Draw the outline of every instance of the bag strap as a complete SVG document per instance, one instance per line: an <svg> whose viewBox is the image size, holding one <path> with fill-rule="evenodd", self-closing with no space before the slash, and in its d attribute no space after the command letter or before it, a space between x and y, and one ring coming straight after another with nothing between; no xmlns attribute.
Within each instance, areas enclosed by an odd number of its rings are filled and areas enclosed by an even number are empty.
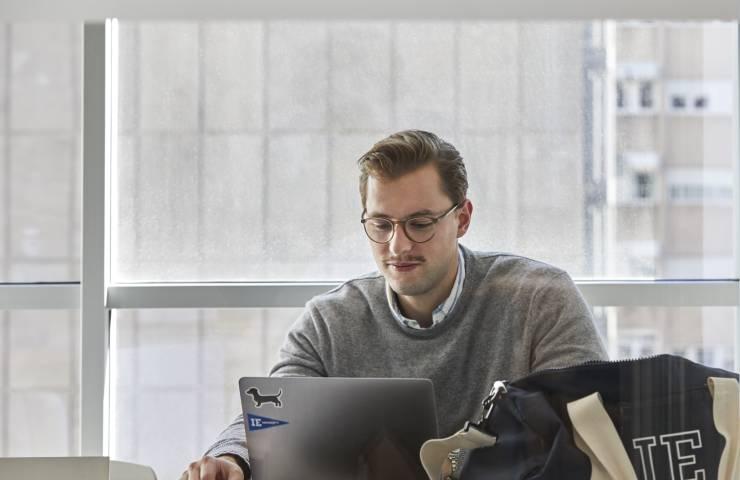
<svg viewBox="0 0 740 480"><path fill-rule="evenodd" d="M724 438L726 442L720 460L718 475L719 480L731 480L740 476L740 386L737 380L732 378L709 377L707 382L709 390L713 398L713 416L716 429Z"/></svg>
<svg viewBox="0 0 740 480"><path fill-rule="evenodd" d="M420 452L420 458L423 466L430 480L439 480L442 472L442 467L450 452L457 449L472 449L493 446L496 442L496 438L478 429L471 425L450 436L445 438L428 440L422 446Z"/></svg>
<svg viewBox="0 0 740 480"><path fill-rule="evenodd" d="M637 480L637 476L616 430L610 418L604 409L601 397L598 392L567 404L567 410L573 425L574 439L577 447L590 458L592 469L591 480Z"/></svg>

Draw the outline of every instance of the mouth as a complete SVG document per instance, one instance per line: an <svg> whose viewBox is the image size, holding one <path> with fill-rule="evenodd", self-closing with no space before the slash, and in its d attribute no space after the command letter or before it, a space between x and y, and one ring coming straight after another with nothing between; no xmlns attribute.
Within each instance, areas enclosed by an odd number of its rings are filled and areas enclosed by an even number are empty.
<svg viewBox="0 0 740 480"><path fill-rule="evenodd" d="M421 262L387 262L386 264L388 268L394 271L401 272L408 272L412 271L421 265Z"/></svg>

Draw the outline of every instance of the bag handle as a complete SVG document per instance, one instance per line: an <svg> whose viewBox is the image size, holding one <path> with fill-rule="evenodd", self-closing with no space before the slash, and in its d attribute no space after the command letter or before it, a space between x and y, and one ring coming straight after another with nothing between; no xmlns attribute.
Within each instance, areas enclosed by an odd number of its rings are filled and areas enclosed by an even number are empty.
<svg viewBox="0 0 740 480"><path fill-rule="evenodd" d="M591 480L637 480L637 476L616 430L610 418L604 408L600 394L597 392L567 404L567 410L573 425L574 439L577 447L589 457L592 468Z"/></svg>
<svg viewBox="0 0 740 480"><path fill-rule="evenodd" d="M592 465L592 480L635 479L636 475L617 433L604 408L599 394L595 393L567 404L569 415L573 424L575 441L578 448L588 455ZM716 428L726 441L719 463L718 480L732 480L740 477L740 385L735 378L709 377L707 381L708 388L713 398L713 417Z"/></svg>
<svg viewBox="0 0 740 480"><path fill-rule="evenodd" d="M732 378L709 377L707 382L710 393L713 398L713 416L716 429L724 438L726 442L720 460L718 475L718 479L725 480L736 479L740 474L740 386L737 380Z"/></svg>
<svg viewBox="0 0 740 480"><path fill-rule="evenodd" d="M420 452L420 457L422 465L430 480L439 480L442 472L442 466L448 456L453 450L460 449L472 449L493 446L496 442L496 437L487 434L471 425L467 425L465 428L452 435L445 438L428 440L422 446Z"/></svg>

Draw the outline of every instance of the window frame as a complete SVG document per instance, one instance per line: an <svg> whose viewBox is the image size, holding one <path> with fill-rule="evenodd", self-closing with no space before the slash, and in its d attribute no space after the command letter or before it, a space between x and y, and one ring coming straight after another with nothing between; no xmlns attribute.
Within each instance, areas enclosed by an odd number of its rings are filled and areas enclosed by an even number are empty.
<svg viewBox="0 0 740 480"><path fill-rule="evenodd" d="M427 0L421 13L418 2L411 0L378 0L374 2L335 0L313 0L309 2L297 2L293 0L259 0L248 2L236 0L221 0L205 3L198 0L159 0L155 2L123 2L116 0L99 0L95 2L72 0L62 3L51 0L5 0L0 18L18 20L30 20L47 19L85 21L108 18L161 20L177 18L182 20L213 19L299 19L303 20L368 19L447 19L572 20L602 18L631 20L637 19L688 20L723 20L736 21L738 17L737 0L707 0L700 2L689 0L623 0L619 2L608 0L560 0L549 2L538 0L521 0L517 2L491 2L484 0L459 0L455 2L444 0Z"/></svg>

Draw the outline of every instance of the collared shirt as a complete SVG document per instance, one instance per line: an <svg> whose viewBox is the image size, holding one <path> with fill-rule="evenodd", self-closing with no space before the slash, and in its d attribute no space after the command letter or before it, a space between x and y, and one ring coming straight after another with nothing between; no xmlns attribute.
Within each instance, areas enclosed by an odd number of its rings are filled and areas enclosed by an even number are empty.
<svg viewBox="0 0 740 480"><path fill-rule="evenodd" d="M462 291L465 278L465 262L462 250L458 245L458 265L456 278L450 293L446 300L436 307L432 313L432 325L430 328L440 324L452 310L460 297ZM402 314L398 305L397 296L391 288L390 284L386 281L386 294L390 309L397 321L403 326L414 329L423 329L416 320L409 319Z"/></svg>

